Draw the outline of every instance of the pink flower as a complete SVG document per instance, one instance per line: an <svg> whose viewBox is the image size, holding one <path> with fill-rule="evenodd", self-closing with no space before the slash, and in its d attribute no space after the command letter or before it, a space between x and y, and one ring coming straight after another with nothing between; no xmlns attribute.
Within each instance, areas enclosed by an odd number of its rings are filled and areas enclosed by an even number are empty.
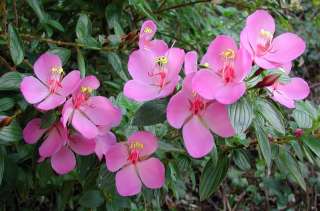
<svg viewBox="0 0 320 211"><path fill-rule="evenodd" d="M208 154L214 146L214 139L210 131L210 130L223 137L229 137L235 134L230 122L227 111L226 106L215 101L210 101L203 98L194 92L191 86L195 73L189 73L184 80L183 89L173 96L170 100L167 109L167 120L171 126L178 129L182 127L183 138L185 147L190 155L195 158L199 158Z"/></svg>
<svg viewBox="0 0 320 211"><path fill-rule="evenodd" d="M23 131L23 136L26 143L30 144L34 144L42 137L44 137L44 141L39 148L40 162L47 158L51 157L51 165L55 172L59 174L65 174L73 170L76 165L76 161L75 157L74 152L80 155L88 155L94 152L95 146L95 142L91 140L86 139L78 133L73 134L73 135L68 137L67 129L63 127L60 122L55 123L52 127L45 129L41 129L41 118L35 118L29 122Z"/></svg>
<svg viewBox="0 0 320 211"><path fill-rule="evenodd" d="M267 11L263 10L258 10L246 18L246 23L245 27L241 33L240 37L241 41L241 46L245 48L249 52L253 58L256 64L261 67L267 69L273 68L282 67L287 70L292 68L285 68L291 66L291 62L298 57L304 52L305 48L305 42L300 37L295 34L291 33L284 33L278 36L273 39L275 30L275 23L273 18Z"/></svg>
<svg viewBox="0 0 320 211"><path fill-rule="evenodd" d="M157 138L152 133L144 131L139 131L134 133L129 137L127 142L117 143L111 147L106 155L106 164L108 169L112 172L118 171L116 174L116 187L119 194L123 196L130 196L135 195L141 192L142 182L147 187L153 189L159 188L163 186L165 178L165 168L159 159L151 157L149 156L155 152L158 147Z"/></svg>
<svg viewBox="0 0 320 211"><path fill-rule="evenodd" d="M160 40L152 40L153 46L149 49L140 49L133 52L129 57L128 68L129 72L133 79L127 82L124 87L124 95L131 99L141 102L155 99L165 97L173 92L180 78L179 73L182 67L184 56L184 50L177 48L168 48L167 44Z"/></svg>
<svg viewBox="0 0 320 211"><path fill-rule="evenodd" d="M61 105L66 101L66 97L72 93L77 87L80 80L80 72L75 70L67 74L63 79L64 72L62 68L62 64L60 58L54 54L48 53L43 53L37 60L34 65L34 71L37 78L31 76L25 77L21 83L20 88L23 95L27 102L36 106L36 108L43 110L50 110L55 108Z"/></svg>
<svg viewBox="0 0 320 211"><path fill-rule="evenodd" d="M192 85L194 90L201 96L210 100L214 99L223 104L231 104L237 101L245 92L246 88L244 79L251 70L252 62L250 56L245 49L242 48L238 49L234 40L228 36L221 35L216 37L211 43L206 53L201 61L201 66L205 68L197 73L194 78Z"/></svg>
<svg viewBox="0 0 320 211"><path fill-rule="evenodd" d="M142 49L151 47L152 43L151 41L155 34L157 30L157 27L155 23L151 20L146 20L142 25L139 35L139 48Z"/></svg>
<svg viewBox="0 0 320 211"><path fill-rule="evenodd" d="M275 82L272 86L267 87L269 91L270 91L272 95L271 98L276 101L285 106L289 108L294 108L295 106L295 100L301 100L305 98L309 95L310 90L308 84L303 79L296 77L292 78L291 78L290 82L286 83L281 83L279 80Z"/></svg>
<svg viewBox="0 0 320 211"><path fill-rule="evenodd" d="M71 123L73 127L85 137L89 139L95 138L99 133L99 126L103 127L107 127L111 128L119 124L121 120L121 113L120 109L116 108L106 97L100 96L91 96L92 91L99 87L100 83L94 76L87 76L82 80L78 89L69 100L65 103L63 108L61 121L65 127L68 121Z"/></svg>
<svg viewBox="0 0 320 211"><path fill-rule="evenodd" d="M96 145L95 150L95 152L99 160L102 160L103 157L108 151L116 142L116 136L111 132L109 127L99 127L99 131L100 131L99 135L95 138Z"/></svg>

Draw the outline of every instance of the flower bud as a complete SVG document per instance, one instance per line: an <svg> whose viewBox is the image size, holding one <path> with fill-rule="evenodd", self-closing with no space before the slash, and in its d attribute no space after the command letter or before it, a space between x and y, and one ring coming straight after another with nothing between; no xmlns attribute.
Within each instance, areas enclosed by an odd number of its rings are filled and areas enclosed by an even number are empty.
<svg viewBox="0 0 320 211"><path fill-rule="evenodd" d="M7 126L12 122L13 118L12 117L4 116L0 116L0 130L2 127L6 127Z"/></svg>
<svg viewBox="0 0 320 211"><path fill-rule="evenodd" d="M294 135L296 138L300 138L304 133L303 129L299 128L298 128L294 131Z"/></svg>
<svg viewBox="0 0 320 211"><path fill-rule="evenodd" d="M263 78L264 79L255 86L260 88L264 87L267 87L272 85L279 79L280 75L278 74L272 74L270 75L269 75Z"/></svg>

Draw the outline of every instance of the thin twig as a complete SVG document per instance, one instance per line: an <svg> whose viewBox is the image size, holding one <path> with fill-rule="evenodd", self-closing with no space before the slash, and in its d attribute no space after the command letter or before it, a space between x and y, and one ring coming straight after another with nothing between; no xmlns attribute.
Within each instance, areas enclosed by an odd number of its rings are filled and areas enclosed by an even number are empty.
<svg viewBox="0 0 320 211"><path fill-rule="evenodd" d="M15 71L16 70L14 66L13 68L5 59L5 57L4 59L1 55L0 58L0 63L4 65L5 67L11 71Z"/></svg>
<svg viewBox="0 0 320 211"><path fill-rule="evenodd" d="M13 0L13 4L14 16L14 21L15 27L18 27L19 18L18 17L18 13L17 9L16 0Z"/></svg>
<svg viewBox="0 0 320 211"><path fill-rule="evenodd" d="M152 13L157 14L162 13L162 12L170 10L177 9L189 6L200 3L206 3L212 1L210 0L197 0L199 1L195 1L186 3L178 4L171 6L161 9L155 11Z"/></svg>
<svg viewBox="0 0 320 211"><path fill-rule="evenodd" d="M0 6L2 6L2 8L0 8L3 13L3 28L5 35L7 32L7 14L6 1L2 1L1 5Z"/></svg>

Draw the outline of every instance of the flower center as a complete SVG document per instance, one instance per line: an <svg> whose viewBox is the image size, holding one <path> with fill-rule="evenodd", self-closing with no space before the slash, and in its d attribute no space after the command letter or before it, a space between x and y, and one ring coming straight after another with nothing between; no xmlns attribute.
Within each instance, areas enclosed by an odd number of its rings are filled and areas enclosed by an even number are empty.
<svg viewBox="0 0 320 211"><path fill-rule="evenodd" d="M193 100L193 101L190 102L190 106L189 110L191 111L193 115L197 115L198 114L203 110L205 109L205 102L203 102L203 100L196 94L194 94L195 96Z"/></svg>
<svg viewBox="0 0 320 211"><path fill-rule="evenodd" d="M140 149L141 151L144 147L145 146L141 143L137 141L133 142L129 145L129 153L130 151L129 155L128 160L129 161L133 164L136 164L138 161L139 159Z"/></svg>
<svg viewBox="0 0 320 211"><path fill-rule="evenodd" d="M78 108L79 107L90 97L92 92L93 92L93 89L91 87L87 87L83 86L80 88L80 92L74 97L73 98L73 103L75 108Z"/></svg>
<svg viewBox="0 0 320 211"><path fill-rule="evenodd" d="M48 82L49 88L50 93L54 93L58 90L57 89L62 87L61 83L62 77L63 79L64 72L62 67L52 67L51 70L51 75Z"/></svg>
<svg viewBox="0 0 320 211"><path fill-rule="evenodd" d="M259 35L257 42L257 54L261 56L262 55L263 55L270 49L272 40L273 38L273 34L271 32L264 29L261 29Z"/></svg>
<svg viewBox="0 0 320 211"><path fill-rule="evenodd" d="M160 56L155 58L155 62L161 67L166 64L168 63L168 58L165 56Z"/></svg>
<svg viewBox="0 0 320 211"><path fill-rule="evenodd" d="M153 31L150 27L146 27L144 30L145 33L149 33L149 34L153 32Z"/></svg>
<svg viewBox="0 0 320 211"><path fill-rule="evenodd" d="M234 66L234 61L236 54L235 56L235 51L231 49L224 50L221 54L224 59L224 63L221 72L221 76L225 83L229 83L230 82L234 79L235 75Z"/></svg>
<svg viewBox="0 0 320 211"><path fill-rule="evenodd" d="M222 55L225 60L233 60L235 58L235 54L234 50L230 49L226 49L228 50L223 51L221 55Z"/></svg>

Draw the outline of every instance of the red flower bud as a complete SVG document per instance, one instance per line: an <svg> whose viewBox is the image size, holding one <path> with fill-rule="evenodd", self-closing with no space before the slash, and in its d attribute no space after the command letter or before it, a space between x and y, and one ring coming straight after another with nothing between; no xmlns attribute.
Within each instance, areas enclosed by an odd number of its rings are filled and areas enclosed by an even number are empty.
<svg viewBox="0 0 320 211"><path fill-rule="evenodd" d="M299 128L298 128L294 131L294 135L296 138L300 138L304 133L303 129Z"/></svg>
<svg viewBox="0 0 320 211"><path fill-rule="evenodd" d="M279 79L280 75L278 74L272 74L270 75L269 75L263 78L264 79L255 86L260 88L264 87L267 87L272 85Z"/></svg>

